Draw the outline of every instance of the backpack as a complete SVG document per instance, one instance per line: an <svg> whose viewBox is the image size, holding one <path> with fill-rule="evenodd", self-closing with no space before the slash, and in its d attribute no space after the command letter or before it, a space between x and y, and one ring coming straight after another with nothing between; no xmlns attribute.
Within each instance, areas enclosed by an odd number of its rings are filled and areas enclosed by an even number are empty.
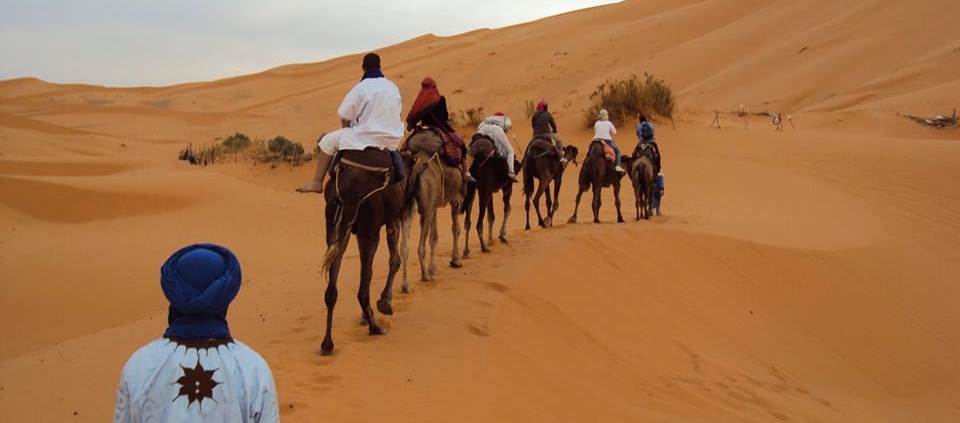
<svg viewBox="0 0 960 423"><path fill-rule="evenodd" d="M648 141L653 139L654 137L653 127L647 122L642 122L638 130L640 137L642 141Z"/></svg>

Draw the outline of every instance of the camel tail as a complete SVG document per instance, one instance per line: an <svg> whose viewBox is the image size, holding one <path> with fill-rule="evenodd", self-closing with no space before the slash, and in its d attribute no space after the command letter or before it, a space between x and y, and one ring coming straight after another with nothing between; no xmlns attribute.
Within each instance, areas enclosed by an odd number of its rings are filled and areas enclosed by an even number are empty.
<svg viewBox="0 0 960 423"><path fill-rule="evenodd" d="M531 161L526 163L525 169L523 169L523 190L526 195L532 195L534 191L534 179L532 169L535 165L531 158Z"/></svg>
<svg viewBox="0 0 960 423"><path fill-rule="evenodd" d="M462 212L466 213L465 212L471 208L474 200L476 196L476 192L477 188L475 183L472 182L468 182L462 208Z"/></svg>
<svg viewBox="0 0 960 423"><path fill-rule="evenodd" d="M349 241L350 234L350 230L355 223L359 213L360 203L354 200L349 200L341 203L337 210L333 232L329 238L328 247L322 262L322 272L328 273L332 265L342 257Z"/></svg>

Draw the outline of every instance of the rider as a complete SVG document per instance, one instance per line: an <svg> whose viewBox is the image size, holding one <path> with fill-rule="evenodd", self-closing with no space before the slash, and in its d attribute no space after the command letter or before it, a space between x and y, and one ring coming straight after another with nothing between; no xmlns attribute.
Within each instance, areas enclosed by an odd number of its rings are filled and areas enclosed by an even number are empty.
<svg viewBox="0 0 960 423"><path fill-rule="evenodd" d="M497 144L497 151L504 153L507 162L508 172L508 177L515 182L520 182L514 170L515 153L505 133L512 128L512 123L510 119L503 114L505 113L497 111L493 116L488 117L477 127L477 132L490 138Z"/></svg>
<svg viewBox="0 0 960 423"><path fill-rule="evenodd" d="M425 77L421 83L420 91L406 118L407 130L412 131L419 127L431 127L442 133L441 137L446 141L450 141L459 144L462 159L466 154L466 149L462 140L449 122L449 114L445 97L440 94L435 81L429 77ZM464 159L459 161L465 179L472 181Z"/></svg>
<svg viewBox="0 0 960 423"><path fill-rule="evenodd" d="M594 128L595 130L594 139L598 139L607 143L615 151L615 168L618 173L625 173L625 169L621 165L622 154L618 146L614 141L612 136L617 134L616 129L612 122L609 121L609 115L607 109L601 109L599 112L599 119L595 124Z"/></svg>
<svg viewBox="0 0 960 423"><path fill-rule="evenodd" d="M333 157L340 150L363 150L369 146L394 152L394 166L398 174L398 179L403 179L403 166L396 149L404 133L404 127L400 117L402 107L400 92L396 85L385 77L380 68L380 57L373 52L363 56L362 64L363 74L361 81L350 90L342 102L338 110L341 121L342 128L324 135L318 143L320 150L317 154L317 168L313 180L297 189L297 192L323 193L323 181Z"/></svg>
<svg viewBox="0 0 960 423"><path fill-rule="evenodd" d="M657 169L661 169L660 152L654 136L654 128L652 123L647 120L646 116L641 114L639 117L639 122L636 128L636 133L639 140L638 149L642 143L650 144L654 150L653 159Z"/></svg>
<svg viewBox="0 0 960 423"><path fill-rule="evenodd" d="M561 159L561 163L566 162L566 158L563 155L563 150L562 143L557 134L557 125L554 119L548 110L548 104L542 99L536 106L536 111L532 117L531 121L533 130L533 139L543 139L552 140L557 150L558 155ZM528 156L529 150L532 144L532 141L527 147L524 156L524 160Z"/></svg>
<svg viewBox="0 0 960 423"><path fill-rule="evenodd" d="M412 131L418 127L433 127L446 132L454 132L454 128L449 124L449 114L445 97L439 93L436 83L432 78L427 77L422 80L420 91L418 95L406 117L407 130Z"/></svg>

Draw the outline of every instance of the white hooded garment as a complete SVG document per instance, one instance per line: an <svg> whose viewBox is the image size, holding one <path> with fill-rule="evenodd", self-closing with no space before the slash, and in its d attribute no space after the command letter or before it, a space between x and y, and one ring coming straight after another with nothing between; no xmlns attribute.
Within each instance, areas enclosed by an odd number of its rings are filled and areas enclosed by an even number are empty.
<svg viewBox="0 0 960 423"><path fill-rule="evenodd" d="M270 369L262 357L249 347L235 340L185 341L180 342L167 339L158 339L138 350L125 365L117 393L114 423L170 423L177 422L272 423L280 421L276 390Z"/></svg>

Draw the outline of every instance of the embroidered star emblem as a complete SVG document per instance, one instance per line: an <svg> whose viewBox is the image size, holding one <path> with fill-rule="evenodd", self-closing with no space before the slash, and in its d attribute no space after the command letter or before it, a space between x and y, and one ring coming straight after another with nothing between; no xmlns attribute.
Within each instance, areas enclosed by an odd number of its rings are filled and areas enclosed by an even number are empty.
<svg viewBox="0 0 960 423"><path fill-rule="evenodd" d="M213 379L213 374L219 369L207 370L202 366L198 360L196 366L192 369L181 366L185 374L175 382L181 385L179 393L175 400L182 396L186 396L188 400L188 407L195 402L199 402L201 409L203 399L213 399L213 389L220 384Z"/></svg>

